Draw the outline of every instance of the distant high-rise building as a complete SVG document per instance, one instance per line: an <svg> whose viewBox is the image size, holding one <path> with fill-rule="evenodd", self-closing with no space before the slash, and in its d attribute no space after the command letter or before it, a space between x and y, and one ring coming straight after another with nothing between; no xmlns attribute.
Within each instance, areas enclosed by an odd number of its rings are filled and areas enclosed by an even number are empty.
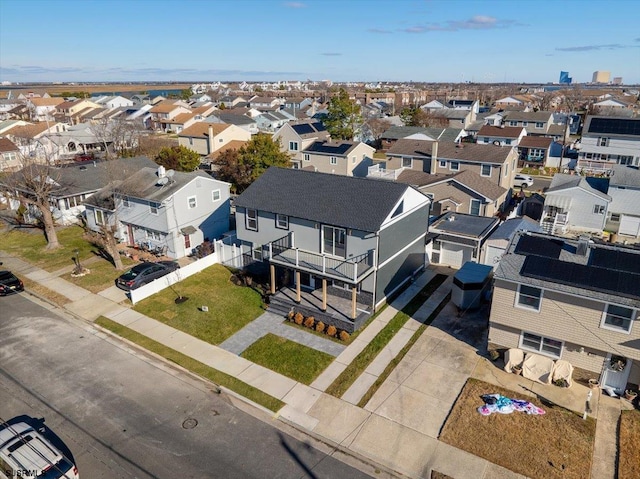
<svg viewBox="0 0 640 479"><path fill-rule="evenodd" d="M594 71L592 79L592 83L597 83L608 84L610 81L610 72L606 71Z"/></svg>
<svg viewBox="0 0 640 479"><path fill-rule="evenodd" d="M621 85L623 82L623 78L621 77L614 77L612 83L615 85Z"/></svg>
<svg viewBox="0 0 640 479"><path fill-rule="evenodd" d="M569 77L569 72L563 71L560 72L559 83L562 84L570 84L572 83L572 79L573 78Z"/></svg>

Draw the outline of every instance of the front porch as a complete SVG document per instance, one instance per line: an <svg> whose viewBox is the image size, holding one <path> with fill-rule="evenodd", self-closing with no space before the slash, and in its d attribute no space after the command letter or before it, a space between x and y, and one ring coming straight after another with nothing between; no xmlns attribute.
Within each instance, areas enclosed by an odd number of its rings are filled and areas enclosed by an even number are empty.
<svg viewBox="0 0 640 479"><path fill-rule="evenodd" d="M569 212L554 206L545 206L541 219L540 224L544 232L550 234L565 234L567 230L569 222L568 223Z"/></svg>

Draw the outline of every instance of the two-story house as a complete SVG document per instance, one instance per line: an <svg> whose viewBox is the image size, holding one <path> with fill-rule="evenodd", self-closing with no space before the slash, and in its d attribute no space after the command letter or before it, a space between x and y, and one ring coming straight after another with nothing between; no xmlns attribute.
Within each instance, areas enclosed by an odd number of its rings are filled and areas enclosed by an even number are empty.
<svg viewBox="0 0 640 479"><path fill-rule="evenodd" d="M308 307L313 299L302 292L320 298L317 310L313 312L316 318L351 332L359 327L395 292L425 266L425 237L428 223L429 198L406 184L306 171L271 167L235 200L237 237L254 258L269 262L271 293L293 288L292 307ZM340 307L347 299L347 311Z"/></svg>
<svg viewBox="0 0 640 479"><path fill-rule="evenodd" d="M490 144L498 146L517 146L522 139L527 135L527 130L521 127L497 126L483 125L477 133L477 143L486 145Z"/></svg>
<svg viewBox="0 0 640 479"><path fill-rule="evenodd" d="M0 172L14 171L22 168L22 165L20 148L7 138L0 137Z"/></svg>
<svg viewBox="0 0 640 479"><path fill-rule="evenodd" d="M373 156L375 149L365 143L344 140L332 141L325 140L313 142L301 152L302 156L301 168L310 169L320 172L352 176L358 176L363 177L367 176L367 169L371 165Z"/></svg>
<svg viewBox="0 0 640 479"><path fill-rule="evenodd" d="M623 165L640 166L640 118L629 118L598 116L588 116L584 124L578 159L577 169L596 173L608 171L615 164Z"/></svg>
<svg viewBox="0 0 640 479"><path fill-rule="evenodd" d="M609 185L607 193L611 198L611 203L609 204L607 220L605 228L620 235L628 236L636 238L640 237L640 171L636 168L620 165L615 165L611 168L613 173L609 178Z"/></svg>
<svg viewBox="0 0 640 479"><path fill-rule="evenodd" d="M230 200L229 192L230 184L214 179L209 175L201 171L189 172L178 172L161 167L142 167L121 183L107 187L108 191L95 201L87 202L86 220L89 228L95 230L106 224L117 224L119 237L125 244L152 250L161 250L165 256L176 259L192 254L193 249L204 241L217 239L229 230Z"/></svg>
<svg viewBox="0 0 640 479"><path fill-rule="evenodd" d="M286 123L273 135L274 142L279 142L281 151L286 152L291 156L292 167L302 168L302 151L316 141L328 140L330 136L323 124L317 120L306 120Z"/></svg>
<svg viewBox="0 0 640 479"><path fill-rule="evenodd" d="M25 103L32 121L42 121L53 120L57 106L66 101L62 98L56 97L36 97L32 98L28 98Z"/></svg>
<svg viewBox="0 0 640 479"><path fill-rule="evenodd" d="M179 145L184 146L198 153L203 156L207 156L223 147L233 141L247 141L251 138L251 134L245 130L234 125L219 123L197 122L178 133Z"/></svg>
<svg viewBox="0 0 640 479"><path fill-rule="evenodd" d="M526 129L527 135L538 136L544 136L548 134L550 128L553 124L553 112L549 111L531 111L527 112L519 111L506 111L503 118L502 125L512 127L520 127Z"/></svg>
<svg viewBox="0 0 640 479"><path fill-rule="evenodd" d="M524 167L534 167L538 166L555 167L565 166L560 164L560 157L562 145L555 144L552 138L540 136L531 136L527 135L521 139L517 147L519 154L519 166ZM569 160L567 157L563 163L568 164Z"/></svg>
<svg viewBox="0 0 640 479"><path fill-rule="evenodd" d="M191 109L188 104L181 101L164 100L154 105L149 111L151 114L151 123L154 130L166 131L169 127L171 121L180 114L187 113L191 113Z"/></svg>
<svg viewBox="0 0 640 479"><path fill-rule="evenodd" d="M400 126L391 126L380 137L382 150L388 150L398 139L418 139L434 141L457 142L466 136L466 131L458 128L424 127Z"/></svg>
<svg viewBox="0 0 640 479"><path fill-rule="evenodd" d="M495 271L489 329L489 343L508 348L520 348L526 352L568 361L574 366L600 375L600 385L619 392L625 391L627 383L640 384L640 325L637 320L640 307L640 251L613 245L595 244L584 238L577 240L564 239L537 233L519 232L513 238Z"/></svg>
<svg viewBox="0 0 640 479"><path fill-rule="evenodd" d="M512 188L514 171L517 165L518 154L515 148L468 143L434 142L422 140L400 139L387 152L387 157L385 169L392 171L404 169L412 169L433 174L450 174L465 170L470 170L484 178L489 180L506 189Z"/></svg>

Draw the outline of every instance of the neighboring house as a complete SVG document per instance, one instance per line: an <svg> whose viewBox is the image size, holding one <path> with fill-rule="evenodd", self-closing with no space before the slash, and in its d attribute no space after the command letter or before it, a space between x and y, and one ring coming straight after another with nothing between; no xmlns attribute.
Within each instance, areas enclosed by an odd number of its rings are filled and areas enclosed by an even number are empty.
<svg viewBox="0 0 640 479"><path fill-rule="evenodd" d="M92 98L90 99L96 103L109 109L127 107L134 106L134 100L130 99L120 96L104 96L96 99Z"/></svg>
<svg viewBox="0 0 640 479"><path fill-rule="evenodd" d="M553 112L549 111L532 111L528 112L518 111L505 111L502 125L512 127L521 127L526 129L527 135L540 136L544 136L548 134L550 128L553 124Z"/></svg>
<svg viewBox="0 0 640 479"><path fill-rule="evenodd" d="M9 112L20 105L19 101L12 99L0 99L0 121L8 119L10 116Z"/></svg>
<svg viewBox="0 0 640 479"><path fill-rule="evenodd" d="M197 122L185 129L178 134L179 145L184 146L198 153L204 157L216 151L232 141L248 141L251 137L250 133L243 129L234 125L219 123Z"/></svg>
<svg viewBox="0 0 640 479"><path fill-rule="evenodd" d="M316 318L345 330L351 332L361 326L388 298L425 266L425 237L428 223L429 199L410 186L393 182L318 173L301 170L271 167L235 200L237 237L241 242L243 250L269 263L272 294L281 288L295 287L297 302L290 305L295 308L300 306L302 290L322 293L322 306L315 314ZM346 299L350 305L347 315L333 314Z"/></svg>
<svg viewBox="0 0 640 479"><path fill-rule="evenodd" d="M405 126L392 126L381 135L381 145L383 150L389 149L398 139L418 139L434 141L457 142L461 140L466 134L465 130L457 128L452 128L430 127L429 128Z"/></svg>
<svg viewBox="0 0 640 479"><path fill-rule="evenodd" d="M517 152L514 148L466 143L436 142L422 140L400 139L386 152L387 158L385 168L397 176L403 169L407 168L434 174L450 174L466 170L470 170L504 188L508 189L512 188L514 171L517 165Z"/></svg>
<svg viewBox="0 0 640 479"><path fill-rule="evenodd" d="M482 263L491 266L496 269L502 257L505 253L509 244L515 235L521 231L542 232L542 229L538 221L528 217L515 217L507 220L490 234L485 243Z"/></svg>
<svg viewBox="0 0 640 479"><path fill-rule="evenodd" d="M619 165L612 166L612 174L609 178L609 186L607 192L612 200L609 205L606 225L605 229L619 234L636 238L640 237L640 171L636 168Z"/></svg>
<svg viewBox="0 0 640 479"><path fill-rule="evenodd" d="M279 110L277 111L267 112L260 115L254 118L260 131L269 132L275 132L286 123L294 119L294 117L290 115L283 110Z"/></svg>
<svg viewBox="0 0 640 479"><path fill-rule="evenodd" d="M152 107L149 111L151 114L151 120L153 129L157 130L166 131L171 128L172 120L180 114L188 113L192 113L189 105L181 101L163 100Z"/></svg>
<svg viewBox="0 0 640 479"><path fill-rule="evenodd" d="M435 116L445 118L449 121L449 128L464 129L470 126L476 119L476 114L473 110L444 108L433 112Z"/></svg>
<svg viewBox="0 0 640 479"><path fill-rule="evenodd" d="M599 173L610 170L612 166L617 164L624 165L640 166L640 118L629 118L598 116L588 116L583 127L581 143L579 152L577 169L581 171Z"/></svg>
<svg viewBox="0 0 640 479"><path fill-rule="evenodd" d="M53 133L65 131L66 125L55 122L41 122L39 123L16 126L5 132L5 135L15 143L20 149L21 154L25 157L42 159L48 161L54 161L58 160L57 149L47 136Z"/></svg>
<svg viewBox="0 0 640 479"><path fill-rule="evenodd" d="M494 106L499 109L507 110L514 107L519 110L524 109L526 105L525 102L519 99L509 96L510 97L505 97L495 101Z"/></svg>
<svg viewBox="0 0 640 479"><path fill-rule="evenodd" d="M552 150L553 139L548 137L532 136L527 135L521 139L517 147L519 154L519 167L526 167L539 166L556 167L560 166L558 156L553 161L551 156ZM566 158L566 164L570 160Z"/></svg>
<svg viewBox="0 0 640 479"><path fill-rule="evenodd" d="M508 190L499 186L495 183L469 170L447 175L437 174L433 175L420 171L404 169L398 177L396 181L412 185L425 194L432 200L431 216L439 216L447 211L462 212L477 216L494 216L505 208Z"/></svg>
<svg viewBox="0 0 640 479"><path fill-rule="evenodd" d="M544 231L551 234L563 234L570 230L588 232L601 233L604 229L608 211L612 198L604 192L607 188L596 189L590 182L599 187L601 182L597 179L565 174L555 174L545 195L544 211L540 222Z"/></svg>
<svg viewBox="0 0 640 479"><path fill-rule="evenodd" d="M512 127L502 126L498 127L487 125L483 125L477 133L477 144L490 144L498 146L518 146L519 142L527 135L527 130L521 127Z"/></svg>
<svg viewBox="0 0 640 479"><path fill-rule="evenodd" d="M259 97L255 96L257 97L251 98L248 102L251 108L254 108L260 111L266 111L275 110L279 108L282 102L277 98L269 97Z"/></svg>
<svg viewBox="0 0 640 479"><path fill-rule="evenodd" d="M205 122L220 123L224 123L234 125L246 131L250 134L255 134L259 133L258 125L255 119L245 115L228 112L224 110L217 111L212 115L206 118Z"/></svg>
<svg viewBox="0 0 640 479"><path fill-rule="evenodd" d="M30 119L33 121L42 121L53 120L57 106L64 102L64 98L38 97L31 98L28 98L25 103L30 114Z"/></svg>
<svg viewBox="0 0 640 479"><path fill-rule="evenodd" d="M81 116L86 113L93 110L98 110L105 107L92 101L85 99L77 99L79 100L66 101L56 106L55 116L58 121L67 123L71 125L77 124L81 122Z"/></svg>
<svg viewBox="0 0 640 479"><path fill-rule="evenodd" d="M319 141L328 140L330 136L321 121L316 120L306 120L304 121L290 122L283 125L273 136L274 142L279 142L281 151L286 152L291 155L292 166L300 168L302 163L302 151L314 142Z"/></svg>
<svg viewBox="0 0 640 479"><path fill-rule="evenodd" d="M319 172L362 177L367 176L367 169L372 163L372 159L376 149L364 143L343 140L333 141L324 140L314 142L305 148L301 153L302 157L301 168L314 170ZM297 165L294 162L294 169Z"/></svg>
<svg viewBox="0 0 640 479"><path fill-rule="evenodd" d="M621 110L629 110L633 109L634 105L633 103L629 103L624 101L613 98L607 98L607 99L594 103L593 106L594 110L600 113L620 111Z"/></svg>
<svg viewBox="0 0 640 479"><path fill-rule="evenodd" d="M520 349L552 358L566 360L574 366L600 375L600 387L614 389L618 394L627 389L627 383L640 384L640 325L638 321L640 306L640 250L605 244L594 244L586 239L570 240L535 233L518 232L510 244L494 274L494 284L489 325L489 342L500 347Z"/></svg>
<svg viewBox="0 0 640 479"><path fill-rule="evenodd" d="M479 102L476 100L456 99L452 99L448 101L447 106L448 108L472 111L477 115L479 111Z"/></svg>
<svg viewBox="0 0 640 479"><path fill-rule="evenodd" d="M481 262L482 258L483 245L488 237L499 226L499 219L495 217L488 217L469 215L450 211L444 214L429 226L429 237L426 248L432 263L447 265L458 269L467 261Z"/></svg>
<svg viewBox="0 0 640 479"><path fill-rule="evenodd" d="M100 225L118 223L118 236L126 245L162 250L166 256L176 259L192 254L194 248L204 241L217 239L229 230L230 200L229 192L230 184L214 179L203 171L187 172L168 171L161 167L144 167L133 173L124 181L118 184L115 194L103 196L103 200L87 206L87 222L89 229L100 230Z"/></svg>
<svg viewBox="0 0 640 479"><path fill-rule="evenodd" d="M84 154L92 152L103 151L112 145L112 141L105 138L101 138L96 134L96 130L90 123L82 123L77 125L69 126L66 130L49 133L47 137L53 144L52 149L57 157L82 153Z"/></svg>
<svg viewBox="0 0 640 479"><path fill-rule="evenodd" d="M19 170L24 165L22 165L20 148L7 138L0 137L0 172L5 172Z"/></svg>
<svg viewBox="0 0 640 479"><path fill-rule="evenodd" d="M33 123L27 121L11 119L12 120L5 120L0 122L0 135L2 135L7 131L15 127L19 126L32 125Z"/></svg>

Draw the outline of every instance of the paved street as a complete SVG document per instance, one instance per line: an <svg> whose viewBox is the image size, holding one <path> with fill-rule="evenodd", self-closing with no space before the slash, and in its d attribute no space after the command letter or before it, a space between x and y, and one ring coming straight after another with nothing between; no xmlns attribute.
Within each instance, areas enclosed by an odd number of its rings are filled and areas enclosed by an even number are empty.
<svg viewBox="0 0 640 479"><path fill-rule="evenodd" d="M542 178L534 176L531 177L534 179L534 184L529 188L528 189L529 191L536 192L542 191L544 193L549 186L551 182L551 178Z"/></svg>
<svg viewBox="0 0 640 479"><path fill-rule="evenodd" d="M85 324L62 319L23 295L0 298L0 417L6 420L22 415L43 419L68 447L84 478L193 478L216 477L232 478L271 477L364 478L368 475L338 460L332 450L289 430L297 439L230 405L224 397L214 393L206 385L122 345ZM340 454L341 459L357 462Z"/></svg>

